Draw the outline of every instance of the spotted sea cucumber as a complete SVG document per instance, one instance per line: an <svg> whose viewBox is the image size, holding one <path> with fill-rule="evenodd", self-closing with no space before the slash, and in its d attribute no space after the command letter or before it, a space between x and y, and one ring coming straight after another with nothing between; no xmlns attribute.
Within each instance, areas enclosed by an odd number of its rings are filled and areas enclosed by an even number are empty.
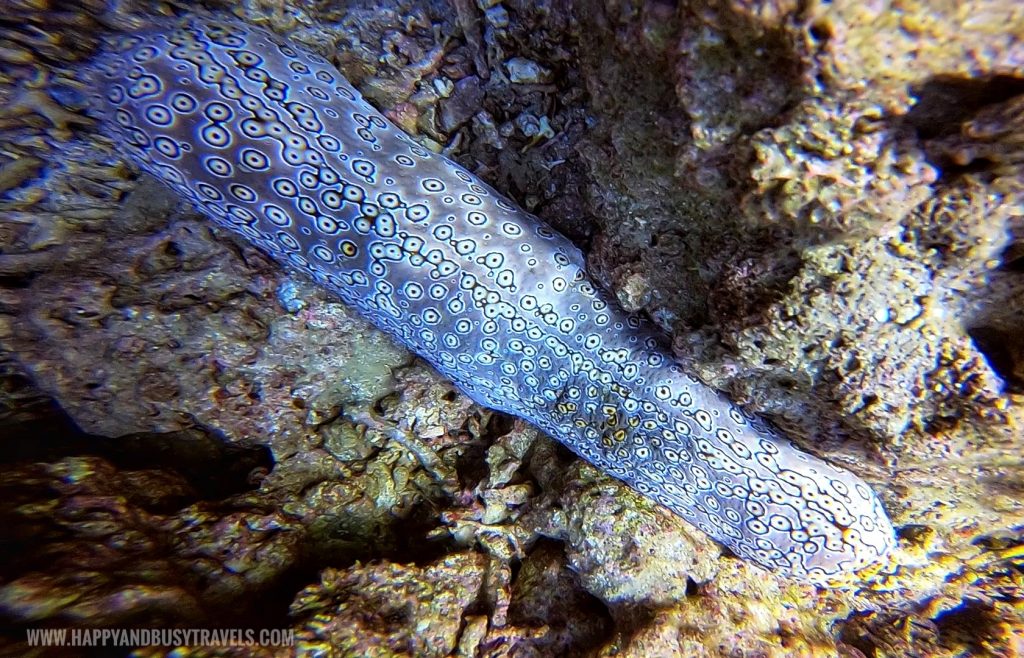
<svg viewBox="0 0 1024 658"><path fill-rule="evenodd" d="M90 105L130 159L194 203L202 213L253 242L283 264L306 273L435 366L478 403L527 419L598 467L679 514L742 558L801 578L820 579L881 560L894 545L894 530L877 496L859 477L800 451L778 433L678 367L646 320L622 312L586 275L583 256L574 245L453 162L423 148L386 120L323 58L266 30L233 20L192 16L119 38L89 66L96 93Z"/></svg>

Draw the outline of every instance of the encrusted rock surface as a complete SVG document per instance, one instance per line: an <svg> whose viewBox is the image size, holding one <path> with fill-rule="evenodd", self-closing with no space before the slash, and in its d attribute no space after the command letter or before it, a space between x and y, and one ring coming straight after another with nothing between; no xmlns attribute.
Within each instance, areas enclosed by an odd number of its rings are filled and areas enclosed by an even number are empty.
<svg viewBox="0 0 1024 658"><path fill-rule="evenodd" d="M368 98L426 146L449 154L585 247L592 271L630 309L647 313L669 334L684 366L784 428L801 446L863 476L879 491L901 535L892 561L828 588L782 580L729 556L679 519L579 461L529 427L475 406L427 367L307 281L293 279L251 248L211 227L151 179L134 177L77 111L72 67L94 48L102 28L133 29L156 4L134 3L129 13L101 3L13 2L0 41L0 429L2 433L0 614L9 628L0 649L24 652L25 626L225 625L294 628L300 645L347 655L907 656L1014 655L1024 652L1024 467L1024 199L1024 9L1011 0L954 3L772 2L357 2L331 9L274 0L236 10L329 55ZM244 655L240 649L206 647L198 655Z"/></svg>

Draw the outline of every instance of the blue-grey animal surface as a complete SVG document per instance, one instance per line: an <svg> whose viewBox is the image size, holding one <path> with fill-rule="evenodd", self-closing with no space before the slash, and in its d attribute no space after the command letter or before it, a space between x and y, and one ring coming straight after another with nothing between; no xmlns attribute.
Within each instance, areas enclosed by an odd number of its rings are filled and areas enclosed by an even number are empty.
<svg viewBox="0 0 1024 658"><path fill-rule="evenodd" d="M818 580L881 560L894 545L894 531L878 498L860 478L805 453L680 368L645 321L624 313L586 277L583 255L571 243L456 164L417 145L369 105L325 59L266 30L235 21L193 16L120 38L90 66L96 94L91 106L130 159L189 199L202 213L253 242L281 263L303 271L424 358L479 403L527 419L596 466L671 509L741 557L788 574Z"/></svg>

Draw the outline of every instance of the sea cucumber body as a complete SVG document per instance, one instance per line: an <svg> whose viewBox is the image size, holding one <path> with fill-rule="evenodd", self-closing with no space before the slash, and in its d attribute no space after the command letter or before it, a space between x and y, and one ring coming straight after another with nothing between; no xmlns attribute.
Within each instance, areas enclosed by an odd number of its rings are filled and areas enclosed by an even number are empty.
<svg viewBox="0 0 1024 658"><path fill-rule="evenodd" d="M145 32L122 37L91 66L98 93L92 106L133 161L191 200L200 211L255 243L281 263L305 272L428 361L479 403L525 418L597 466L679 514L740 556L770 568L814 579L857 568L882 558L893 544L893 529L877 497L860 478L795 449L788 441L679 368L643 319L625 314L587 278L581 253L568 241L453 162L420 147L372 108L325 59L264 30L231 20L192 17Z"/></svg>

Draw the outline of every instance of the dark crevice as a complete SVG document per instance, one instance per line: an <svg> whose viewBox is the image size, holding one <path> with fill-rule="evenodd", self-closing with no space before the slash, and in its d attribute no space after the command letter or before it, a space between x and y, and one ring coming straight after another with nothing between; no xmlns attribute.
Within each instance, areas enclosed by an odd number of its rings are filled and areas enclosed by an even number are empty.
<svg viewBox="0 0 1024 658"><path fill-rule="evenodd" d="M832 36L832 29L825 23L820 22L812 24L809 28L809 35L820 45L825 45Z"/></svg>
<svg viewBox="0 0 1024 658"><path fill-rule="evenodd" d="M940 168L939 182L954 181L964 176L974 175L980 184L991 184L995 177L990 173L995 165L990 159L983 157L975 158L965 164L961 164L954 161L946 154L932 154L931 161Z"/></svg>
<svg viewBox="0 0 1024 658"><path fill-rule="evenodd" d="M0 464L8 468L20 463L54 463L70 457L100 457L113 465L120 471L170 471L182 477L192 493L179 499L163 499L158 507L150 507L149 511L156 513L170 513L198 501L219 501L239 493L256 489L258 485L252 473L269 471L273 466L272 456L266 447L242 447L227 445L220 439L196 430L162 434L137 434L113 438L90 435L83 432L60 410L56 409L53 418L10 427L0 458Z"/></svg>
<svg viewBox="0 0 1024 658"><path fill-rule="evenodd" d="M999 75L986 78L972 78L944 75L935 77L911 90L919 101L904 118L905 124L914 128L922 139L928 139L959 134L962 123L970 119L983 108L1002 103L1024 93L1024 78L1005 75Z"/></svg>
<svg viewBox="0 0 1024 658"><path fill-rule="evenodd" d="M968 335L996 374L1005 382L1008 390L1012 392L1024 392L1024 363L1022 359L1024 355L1024 335L1012 333L1000 328L989 326L977 326L967 329Z"/></svg>
<svg viewBox="0 0 1024 658"><path fill-rule="evenodd" d="M33 274L0 274L0 289L10 289L17 290L26 289L30 287L34 279ZM4 255L0 252L0 256Z"/></svg>
<svg viewBox="0 0 1024 658"><path fill-rule="evenodd" d="M1024 242L1013 242L1002 252L1000 269L1009 272L1024 272Z"/></svg>
<svg viewBox="0 0 1024 658"><path fill-rule="evenodd" d="M940 638L944 636L958 644L966 644L974 652L984 653L986 647L991 646L989 639L1002 636L1005 622L991 601L983 601L969 598L962 601L957 607L939 614L934 619Z"/></svg>
<svg viewBox="0 0 1024 658"><path fill-rule="evenodd" d="M487 450L494 440L507 434L512 431L515 420L512 416L495 412L490 417L480 440L466 443L456 462L456 471L460 484L463 488L472 489L489 475L486 459Z"/></svg>
<svg viewBox="0 0 1024 658"><path fill-rule="evenodd" d="M582 586L579 575L568 566L563 543L546 538L538 540L522 563L514 565L512 602L509 607L509 620L513 625L541 630L531 641L534 655L564 655L577 656L588 655L605 644L612 634L614 622L608 606Z"/></svg>

